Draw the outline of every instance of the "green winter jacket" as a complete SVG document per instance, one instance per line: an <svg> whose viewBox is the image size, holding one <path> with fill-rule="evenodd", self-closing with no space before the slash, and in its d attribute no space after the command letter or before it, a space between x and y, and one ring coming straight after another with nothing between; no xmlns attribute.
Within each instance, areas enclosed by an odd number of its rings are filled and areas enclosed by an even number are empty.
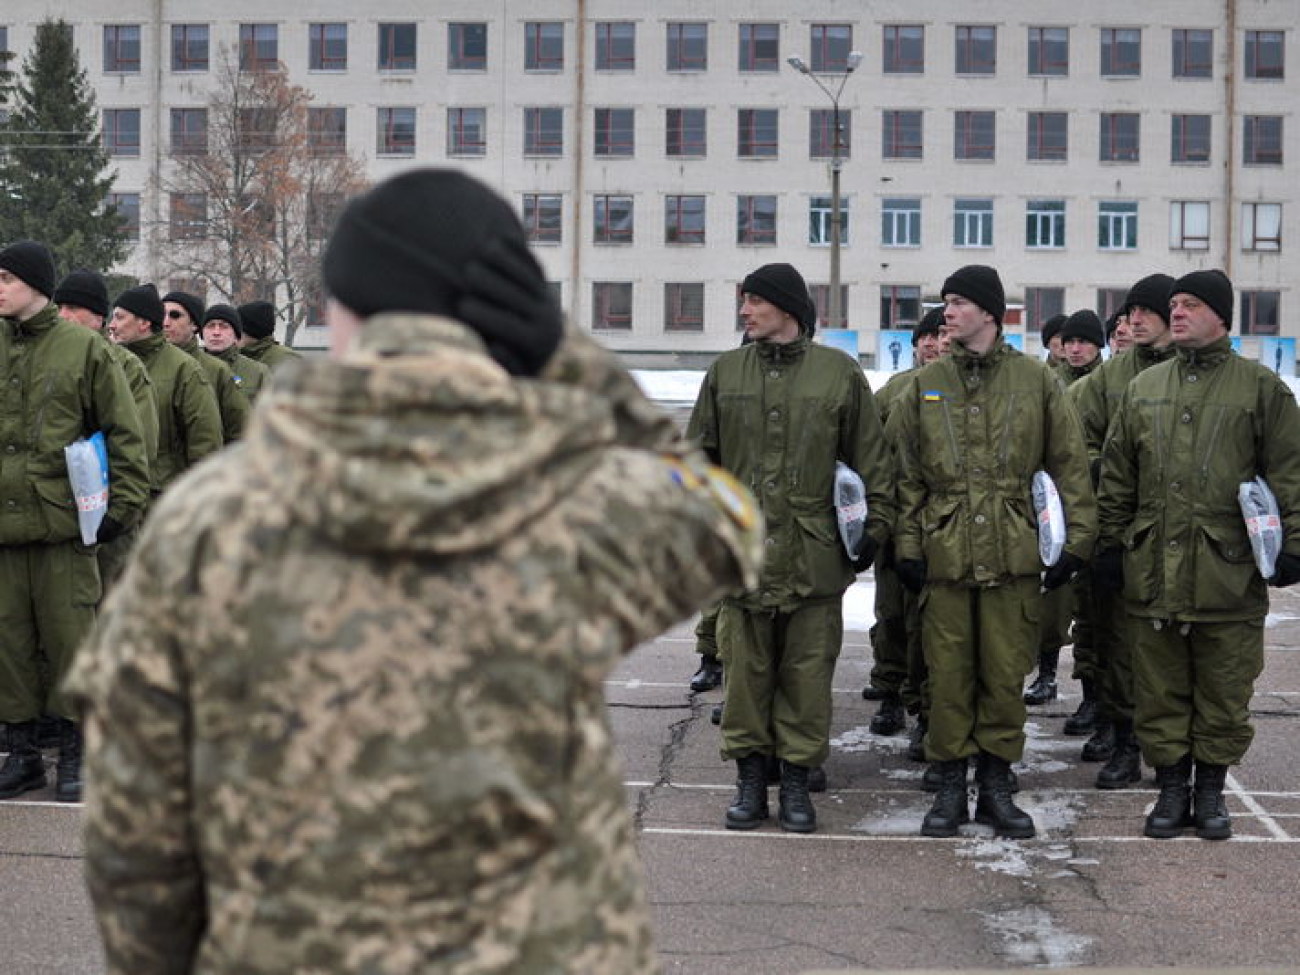
<svg viewBox="0 0 1300 975"><path fill-rule="evenodd" d="M1079 414L1083 427L1090 458L1094 460L1099 459L1109 424L1129 383L1140 372L1173 356L1175 347L1168 345L1162 348L1147 346L1135 346L1113 357L1086 378L1069 386L1069 396Z"/></svg>
<svg viewBox="0 0 1300 975"><path fill-rule="evenodd" d="M76 440L102 430L106 443L110 476L108 516L127 527L139 520L148 497L148 462L142 425L126 377L99 336L90 330L61 320L53 303L25 322L0 319L0 544L7 546L64 542L81 538L77 512L68 477L64 447Z"/></svg>
<svg viewBox="0 0 1300 975"><path fill-rule="evenodd" d="M236 381L233 372L227 364L208 354L201 347L195 336L186 343L176 347L190 356L199 364L216 396L222 424L223 439L224 443L231 443L243 436L251 409L251 403Z"/></svg>
<svg viewBox="0 0 1300 975"><path fill-rule="evenodd" d="M856 575L840 541L832 499L836 460L842 460L862 477L868 494L868 531L879 546L887 539L895 511L893 471L874 398L859 366L840 351L815 344L803 336L788 344L756 342L722 354L707 372L687 429L714 461L730 472L757 497L767 522L764 567L758 590L746 596L746 604L754 608L790 607L803 600L841 596Z"/></svg>
<svg viewBox="0 0 1300 975"><path fill-rule="evenodd" d="M1150 618L1197 621L1262 619L1269 605L1265 581L1257 570L1238 501L1238 485L1262 474L1278 499L1285 535L1284 550L1300 556L1300 413L1288 385L1267 369L1234 353L1227 337L1198 350L1179 348L1175 358L1142 372L1130 384L1113 419L1104 450L1099 489L1101 548L1124 547L1124 592L1131 613Z"/></svg>
<svg viewBox="0 0 1300 975"><path fill-rule="evenodd" d="M114 360L124 372L139 414L147 458L150 465L154 464L158 446L158 418L157 403L152 380L140 359L122 346L114 342L101 330L96 332Z"/></svg>
<svg viewBox="0 0 1300 975"><path fill-rule="evenodd" d="M208 353L226 364L232 372L234 380L246 397L250 405L254 404L265 384L269 381L270 371L266 366L256 360L242 354L238 346L234 345L220 353L208 351Z"/></svg>
<svg viewBox="0 0 1300 975"><path fill-rule="evenodd" d="M1100 355L1084 366L1078 367L1073 366L1066 362L1062 363L1059 368L1059 375L1067 388L1088 377L1102 366L1104 361Z"/></svg>
<svg viewBox="0 0 1300 975"><path fill-rule="evenodd" d="M273 373L286 362L302 358L301 353L281 344L273 338L269 337L249 343L240 349L242 354L260 363Z"/></svg>
<svg viewBox="0 0 1300 975"><path fill-rule="evenodd" d="M1082 432L1058 373L999 340L985 355L975 355L955 341L948 355L912 374L907 392L893 405L887 432L899 455L899 519L896 546L897 559L926 560L929 581L972 586L996 585L1042 572L1031 492L1032 475L1045 469L1055 481L1067 520L1066 551L1086 561L1096 534L1096 512Z"/></svg>

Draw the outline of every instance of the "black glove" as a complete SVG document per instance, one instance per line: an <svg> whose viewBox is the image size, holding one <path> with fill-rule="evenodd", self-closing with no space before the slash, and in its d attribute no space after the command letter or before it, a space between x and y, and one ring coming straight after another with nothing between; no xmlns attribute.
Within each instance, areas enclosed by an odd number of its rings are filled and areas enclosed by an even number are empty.
<svg viewBox="0 0 1300 975"><path fill-rule="evenodd" d="M126 527L111 516L105 515L97 531L96 538L96 544L105 544L123 535L127 531Z"/></svg>
<svg viewBox="0 0 1300 975"><path fill-rule="evenodd" d="M1124 552L1122 548L1110 548L1097 553L1094 557L1092 564L1093 581L1099 588L1112 592L1121 592L1124 586L1123 556Z"/></svg>
<svg viewBox="0 0 1300 975"><path fill-rule="evenodd" d="M862 542L861 551L857 559L852 562L855 573L861 573L867 571L873 563L878 550L878 545L870 535L864 535Z"/></svg>
<svg viewBox="0 0 1300 975"><path fill-rule="evenodd" d="M1070 582L1085 565L1084 561L1070 552L1062 552L1056 563L1047 569L1043 577L1042 588L1044 592L1050 592Z"/></svg>
<svg viewBox="0 0 1300 975"><path fill-rule="evenodd" d="M1268 580L1268 585L1276 587L1285 587L1290 586L1300 581L1300 557L1288 553L1284 551L1279 553L1276 561L1274 574Z"/></svg>
<svg viewBox="0 0 1300 975"><path fill-rule="evenodd" d="M535 258L523 243L500 237L465 267L464 290L456 301L455 316L482 336L492 358L514 376L535 376L541 371L560 343L563 332L563 313Z"/></svg>
<svg viewBox="0 0 1300 975"><path fill-rule="evenodd" d="M923 559L902 559L897 562L896 571L900 581L906 589L914 594L919 595L926 585L927 575L927 562Z"/></svg>

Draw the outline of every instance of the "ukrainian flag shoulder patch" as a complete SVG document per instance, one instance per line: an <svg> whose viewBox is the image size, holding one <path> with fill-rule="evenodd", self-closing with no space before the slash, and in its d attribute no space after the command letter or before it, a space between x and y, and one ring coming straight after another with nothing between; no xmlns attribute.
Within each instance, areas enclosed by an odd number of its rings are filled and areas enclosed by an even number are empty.
<svg viewBox="0 0 1300 975"><path fill-rule="evenodd" d="M922 402L943 402L943 395L941 391L937 390L927 390L922 392Z"/></svg>

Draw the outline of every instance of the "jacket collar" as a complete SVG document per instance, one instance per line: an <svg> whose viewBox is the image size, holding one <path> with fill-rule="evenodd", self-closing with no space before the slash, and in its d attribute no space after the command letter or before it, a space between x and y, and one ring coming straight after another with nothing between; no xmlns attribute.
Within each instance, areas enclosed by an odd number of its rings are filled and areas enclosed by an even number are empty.
<svg viewBox="0 0 1300 975"><path fill-rule="evenodd" d="M1234 354L1231 345L1231 337L1226 335L1220 339L1201 348L1195 349L1184 347L1177 347L1176 353L1181 363L1187 367L1212 368L1221 364Z"/></svg>
<svg viewBox="0 0 1300 975"><path fill-rule="evenodd" d="M27 338L39 336L49 331L60 321L57 308L53 303L50 303L26 321L20 322L15 319L6 319L11 325L14 337Z"/></svg>
<svg viewBox="0 0 1300 975"><path fill-rule="evenodd" d="M809 344L809 339L806 334L802 333L789 343L776 343L765 341L759 341L755 343L758 355L765 361L775 364L779 364L792 362L803 356Z"/></svg>
<svg viewBox="0 0 1300 975"><path fill-rule="evenodd" d="M1154 365L1172 358L1176 352L1176 347L1171 343L1162 347L1146 346L1134 346L1133 353L1140 365L1144 368Z"/></svg>

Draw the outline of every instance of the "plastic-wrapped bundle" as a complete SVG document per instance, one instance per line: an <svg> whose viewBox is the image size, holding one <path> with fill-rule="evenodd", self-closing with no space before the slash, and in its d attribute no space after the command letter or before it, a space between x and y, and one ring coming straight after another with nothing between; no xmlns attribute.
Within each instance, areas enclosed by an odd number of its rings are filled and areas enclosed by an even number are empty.
<svg viewBox="0 0 1300 975"><path fill-rule="evenodd" d="M840 536L846 552L851 561L859 557L866 532L866 525L868 514L865 486L860 476L852 468L838 460L836 464L834 502Z"/></svg>
<svg viewBox="0 0 1300 975"><path fill-rule="evenodd" d="M108 465L105 441L102 432L97 432L90 437L78 439L64 448L70 483L77 506L79 526L83 543L87 545L95 544L99 527L106 513L108 505Z"/></svg>
<svg viewBox="0 0 1300 975"><path fill-rule="evenodd" d="M1052 567L1059 559L1066 541L1066 520L1056 485L1048 473L1040 470L1032 476L1032 500L1037 519L1040 557L1045 567Z"/></svg>
<svg viewBox="0 0 1300 975"><path fill-rule="evenodd" d="M1276 498L1263 478L1257 476L1253 481L1242 482L1239 486L1238 497L1257 567L1265 579L1271 578L1275 572L1277 558L1283 543L1283 532Z"/></svg>

